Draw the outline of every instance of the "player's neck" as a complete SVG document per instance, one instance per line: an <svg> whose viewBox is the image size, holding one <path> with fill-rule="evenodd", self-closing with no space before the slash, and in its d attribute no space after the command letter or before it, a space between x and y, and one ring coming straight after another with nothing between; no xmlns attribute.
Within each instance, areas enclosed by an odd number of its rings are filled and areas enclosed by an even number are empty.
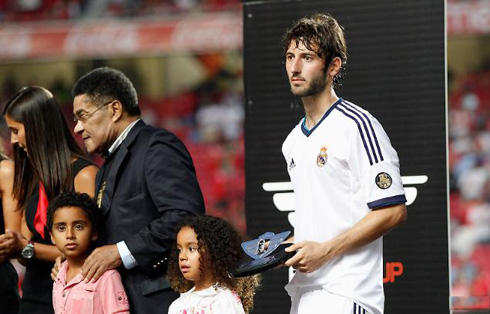
<svg viewBox="0 0 490 314"><path fill-rule="evenodd" d="M306 117L306 127L311 130L322 118L329 109L338 99L338 97L333 89L327 87L324 91L315 95L304 97L302 99L305 111Z"/></svg>

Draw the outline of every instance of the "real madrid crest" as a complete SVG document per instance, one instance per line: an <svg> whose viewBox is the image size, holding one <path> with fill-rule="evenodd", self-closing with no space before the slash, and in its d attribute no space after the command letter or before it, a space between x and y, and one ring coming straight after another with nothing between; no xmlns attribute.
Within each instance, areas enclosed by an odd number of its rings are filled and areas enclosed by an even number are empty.
<svg viewBox="0 0 490 314"><path fill-rule="evenodd" d="M387 173L385 172L380 172L376 177L375 181L378 187L382 189L388 189L392 184L392 180L391 176Z"/></svg>
<svg viewBox="0 0 490 314"><path fill-rule="evenodd" d="M320 150L320 152L317 157L317 165L320 167L324 167L327 161L328 156L327 155L326 150L327 152L327 148L326 146L322 146Z"/></svg>

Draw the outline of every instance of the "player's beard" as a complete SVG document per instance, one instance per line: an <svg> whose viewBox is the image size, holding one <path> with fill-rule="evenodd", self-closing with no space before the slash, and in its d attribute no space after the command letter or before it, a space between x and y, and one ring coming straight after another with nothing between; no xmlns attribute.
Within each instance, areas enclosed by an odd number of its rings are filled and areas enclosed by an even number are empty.
<svg viewBox="0 0 490 314"><path fill-rule="evenodd" d="M306 87L302 88L297 88L295 89L292 85L291 87L291 91L294 96L303 97L313 96L318 94L325 90L327 83L326 76L326 72L322 70L317 76L313 77L311 81Z"/></svg>

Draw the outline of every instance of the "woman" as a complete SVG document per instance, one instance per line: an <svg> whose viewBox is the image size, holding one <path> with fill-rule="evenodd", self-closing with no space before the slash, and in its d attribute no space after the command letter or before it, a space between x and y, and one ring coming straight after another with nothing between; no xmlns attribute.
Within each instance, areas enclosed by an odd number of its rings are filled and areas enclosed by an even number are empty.
<svg viewBox="0 0 490 314"><path fill-rule="evenodd" d="M61 254L52 243L46 225L46 211L49 201L62 192L74 190L94 196L95 186L95 177L98 169L87 160L82 150L77 144L70 132L59 106L50 92L42 87L31 86L23 88L8 101L3 113L11 133L11 142L13 146L15 170L13 193L24 213L24 217L20 232L7 232L4 236L10 241L9 249L11 256L22 256L21 260L26 266L26 272L22 288L23 295L20 304L19 313L40 314L53 313L52 300L52 282L50 275L54 260Z"/></svg>
<svg viewBox="0 0 490 314"><path fill-rule="evenodd" d="M13 196L12 191L14 172L14 166L13 162L9 161L4 154L0 145L0 195L1 199L0 208L0 234L4 233L6 229L19 232L22 215L21 211L17 210L17 205ZM17 314L19 304L18 279L16 271L9 260L9 256L0 250L0 307L2 313L9 314Z"/></svg>

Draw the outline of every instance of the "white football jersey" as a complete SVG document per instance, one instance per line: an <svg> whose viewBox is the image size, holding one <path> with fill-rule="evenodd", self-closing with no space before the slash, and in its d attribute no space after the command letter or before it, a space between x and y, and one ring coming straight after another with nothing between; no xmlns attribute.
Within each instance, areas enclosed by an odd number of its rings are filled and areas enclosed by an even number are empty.
<svg viewBox="0 0 490 314"><path fill-rule="evenodd" d="M282 151L285 158L296 198L295 231L295 243L305 240L323 242L329 240L351 228L372 210L377 208L406 202L399 169L399 159L386 133L378 121L368 111L340 98L329 109L313 129L309 130L305 127L305 118L292 130L283 144ZM297 272L286 288L291 295L297 287L312 286L322 286L331 293L339 294L353 299L373 314L384 313L382 237L370 243L330 261L317 271L308 274Z"/></svg>

